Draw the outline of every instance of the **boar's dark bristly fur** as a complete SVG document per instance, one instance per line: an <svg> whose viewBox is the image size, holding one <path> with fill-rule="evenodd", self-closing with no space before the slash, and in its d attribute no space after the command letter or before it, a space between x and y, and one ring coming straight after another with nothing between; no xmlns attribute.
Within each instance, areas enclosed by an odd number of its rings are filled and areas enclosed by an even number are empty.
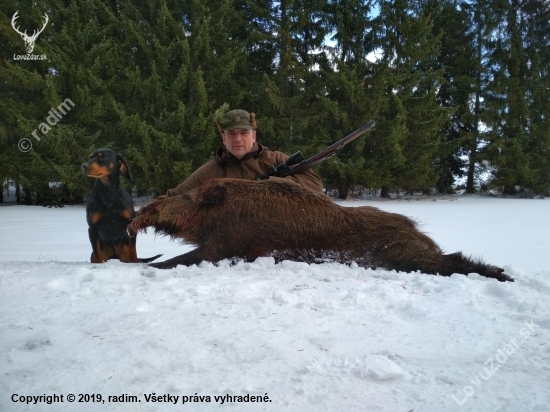
<svg viewBox="0 0 550 412"><path fill-rule="evenodd" d="M385 212L373 207L343 207L336 204L326 195L311 192L294 183L275 179L256 181L233 179L214 179L182 195L160 199L146 206L129 227L133 230L143 230L150 226L154 227L156 232L180 239L198 246L194 251L150 266L166 269L181 265L197 264L203 261L216 262L225 259L242 259L251 261L261 256L273 256L277 262L288 260L319 263L330 260L346 263L356 262L359 266L409 272L416 271L447 276L457 273L464 274L475 273L502 281L514 281L500 268L475 261L459 253L445 254L432 239L418 230L415 223L403 215Z"/></svg>

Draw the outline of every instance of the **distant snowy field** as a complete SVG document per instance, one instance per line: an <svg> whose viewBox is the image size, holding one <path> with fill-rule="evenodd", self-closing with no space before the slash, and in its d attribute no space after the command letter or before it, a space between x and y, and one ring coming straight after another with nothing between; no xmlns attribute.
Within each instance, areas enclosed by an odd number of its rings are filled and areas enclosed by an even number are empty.
<svg viewBox="0 0 550 412"><path fill-rule="evenodd" d="M517 282L501 283L474 275L445 277L374 270L329 263L314 265L287 261L277 265L268 257L232 266L225 262L161 271L138 264L123 264L115 260L101 265L89 264L90 252L84 206L59 208L0 206L0 411L355 411L550 411L550 200L499 199L482 197L451 197L437 200L339 202L347 207L370 205L412 217L421 223L421 229L435 239L447 252L462 251L504 268ZM138 237L138 256L145 257L164 252L163 260L191 249L149 233ZM63 395L63 402L24 404L26 396ZM151 402L150 394L172 396L178 404ZM268 402L245 402L247 393ZM74 404L67 400L68 394L77 396ZM128 402L115 402L109 395Z"/></svg>

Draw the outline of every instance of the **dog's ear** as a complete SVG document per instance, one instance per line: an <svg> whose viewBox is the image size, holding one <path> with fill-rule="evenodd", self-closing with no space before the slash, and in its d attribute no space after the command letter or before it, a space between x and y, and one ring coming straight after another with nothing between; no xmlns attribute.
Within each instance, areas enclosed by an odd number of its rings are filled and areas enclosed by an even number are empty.
<svg viewBox="0 0 550 412"><path fill-rule="evenodd" d="M133 179L126 161L123 157L118 154L117 155L117 162L119 171L121 175L125 177L133 183Z"/></svg>

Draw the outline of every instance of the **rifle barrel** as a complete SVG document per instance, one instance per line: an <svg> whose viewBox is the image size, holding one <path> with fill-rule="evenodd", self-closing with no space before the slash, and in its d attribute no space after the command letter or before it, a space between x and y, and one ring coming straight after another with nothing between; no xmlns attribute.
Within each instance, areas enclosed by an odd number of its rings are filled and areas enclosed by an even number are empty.
<svg viewBox="0 0 550 412"><path fill-rule="evenodd" d="M371 129L375 126L375 122L371 120L361 127L347 136L318 153L303 161L286 172L280 175L280 177L290 176L304 171L320 163L335 154L336 151L348 143Z"/></svg>

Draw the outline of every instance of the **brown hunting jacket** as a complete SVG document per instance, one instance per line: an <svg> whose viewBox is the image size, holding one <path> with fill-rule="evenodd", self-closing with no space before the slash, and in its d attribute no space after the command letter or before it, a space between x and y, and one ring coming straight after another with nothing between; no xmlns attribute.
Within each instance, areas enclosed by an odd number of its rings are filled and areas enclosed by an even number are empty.
<svg viewBox="0 0 550 412"><path fill-rule="evenodd" d="M182 183L175 188L168 190L166 196L174 196L182 194L194 188L211 179L218 178L234 178L252 180L266 172L273 166L278 165L290 157L282 152L272 151L255 142L251 151L245 155L239 160L224 148L218 150L215 158L199 168L194 172ZM293 181L305 188L313 191L322 193L323 186L320 177L309 169L302 173L286 177L283 179ZM270 179L282 179L278 177L270 177Z"/></svg>

